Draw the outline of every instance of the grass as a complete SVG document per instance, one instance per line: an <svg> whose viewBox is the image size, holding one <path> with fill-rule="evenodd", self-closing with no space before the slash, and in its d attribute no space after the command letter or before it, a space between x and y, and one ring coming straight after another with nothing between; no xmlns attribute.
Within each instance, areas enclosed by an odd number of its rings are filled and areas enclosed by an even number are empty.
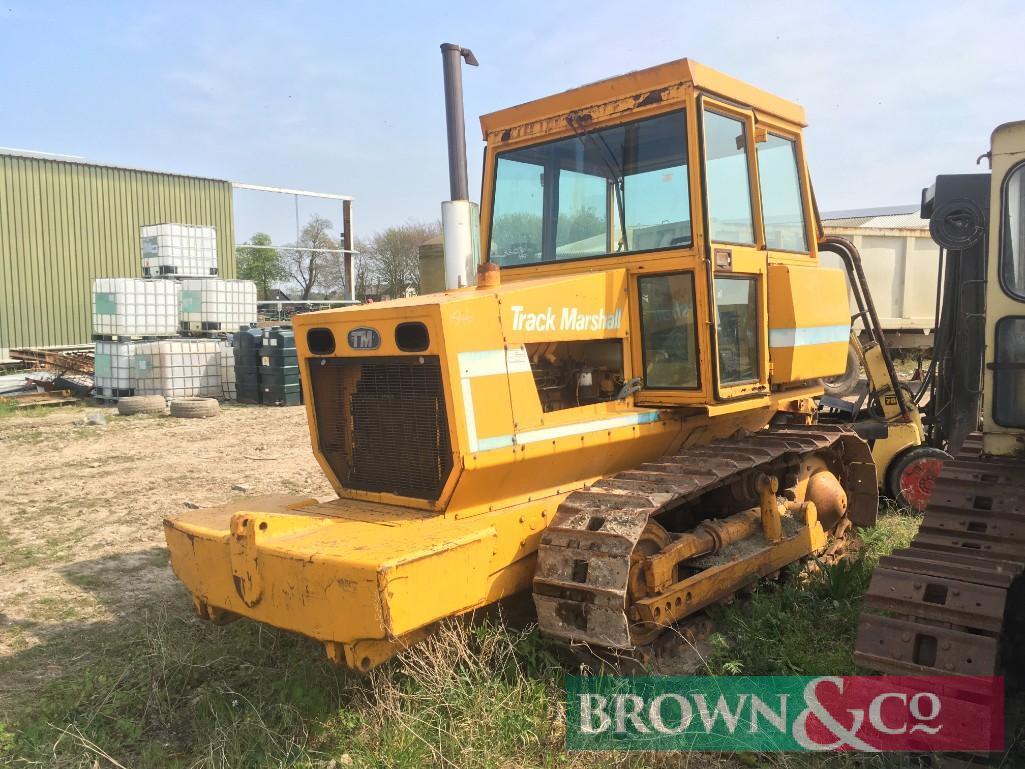
<svg viewBox="0 0 1025 769"><path fill-rule="evenodd" d="M177 613L178 606L155 608L129 622L77 625L42 644L0 659L0 682L40 670L57 671L38 691L25 690L0 706L0 765L64 767L159 767L201 769L262 766L331 769L343 767L486 767L689 766L880 766L864 757L838 757L807 763L792 756L688 756L685 764L674 754L566 754L563 749L563 677L574 670L559 647L531 630L515 630L493 621L445 623L439 633L365 677L329 665L319 645L300 636L244 621L219 628ZM824 571L802 585L796 579L760 586L749 598L715 611L718 628L710 669L720 675L856 673L851 654L861 596L878 556L907 543L917 528L918 518L893 511L863 535L865 545L857 559Z"/></svg>
<svg viewBox="0 0 1025 769"><path fill-rule="evenodd" d="M548 756L558 756L561 739L550 703L558 701L562 674L557 656L538 635L491 624L448 623L438 635L366 678L329 666L318 645L294 635L243 621L220 629L186 618L155 612L127 632L109 628L89 632L90 662L50 684L41 695L0 716L0 757L15 765L91 767L93 763L139 767L321 767L332 761L359 766L496 766L496 757L520 757L531 765L549 765ZM37 665L61 654L60 648L24 653L21 665L32 656Z"/></svg>
<svg viewBox="0 0 1025 769"><path fill-rule="evenodd" d="M39 417L58 412L66 412L70 411L76 413L82 412L86 409L85 404L73 404L58 406L29 406L20 408L7 401L0 400L0 419L10 417Z"/></svg>
<svg viewBox="0 0 1025 769"><path fill-rule="evenodd" d="M5 570L10 571L30 567L46 561L47 555L43 549L27 545L20 545L0 530L0 574Z"/></svg>
<svg viewBox="0 0 1025 769"><path fill-rule="evenodd" d="M82 554L76 549L84 534L90 530L90 525L69 523L63 526L52 526L50 531L44 538L37 535L46 530L40 527L36 533L38 538L29 543L16 541L0 530L0 573L46 564L54 564L70 561ZM48 511L57 515L63 514L73 522L75 511L82 509L69 505L48 506ZM15 510L11 514L11 520L21 521L26 515ZM41 521L46 519L39 515Z"/></svg>

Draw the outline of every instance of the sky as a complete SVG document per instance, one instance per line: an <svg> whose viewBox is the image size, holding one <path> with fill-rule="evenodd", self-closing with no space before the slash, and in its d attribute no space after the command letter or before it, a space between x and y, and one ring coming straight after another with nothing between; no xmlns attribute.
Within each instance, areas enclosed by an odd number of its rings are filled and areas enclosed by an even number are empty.
<svg viewBox="0 0 1025 769"><path fill-rule="evenodd" d="M65 2L0 0L0 146L80 156L90 161L353 196L357 237L411 220L438 220L448 185L440 43L451 42L473 49L481 67L463 69L471 197L479 199L483 143L477 117L482 114L624 72L687 56L805 106L809 124L805 134L813 182L822 211L914 203L937 173L973 172L995 125L1025 117L1025 2L1005 2L707 2L523 2L507 5L452 0L446 3L332 2ZM239 192L236 197L236 241L263 230L280 243L295 239L296 203L292 197ZM340 225L340 205L302 199L298 214L302 222L315 212Z"/></svg>

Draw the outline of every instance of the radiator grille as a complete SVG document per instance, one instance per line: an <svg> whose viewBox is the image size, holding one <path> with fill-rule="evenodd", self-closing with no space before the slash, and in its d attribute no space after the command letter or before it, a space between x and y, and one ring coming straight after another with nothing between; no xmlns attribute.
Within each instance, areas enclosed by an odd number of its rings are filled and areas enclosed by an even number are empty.
<svg viewBox="0 0 1025 769"><path fill-rule="evenodd" d="M342 485L348 488L374 492L385 492L433 501L438 498L452 469L452 458L439 359L435 356L402 357L346 359L338 358L310 360L310 369L320 448Z"/></svg>

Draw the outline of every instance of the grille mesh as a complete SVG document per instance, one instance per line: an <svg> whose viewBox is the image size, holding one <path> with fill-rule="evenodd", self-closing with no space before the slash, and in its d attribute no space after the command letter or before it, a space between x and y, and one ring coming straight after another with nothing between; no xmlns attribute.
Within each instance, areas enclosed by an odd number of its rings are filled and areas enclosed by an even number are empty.
<svg viewBox="0 0 1025 769"><path fill-rule="evenodd" d="M435 356L346 359L317 359L309 361L320 447L327 461L345 487L364 491L392 493L403 496L431 500L437 500L452 469L452 458L439 359Z"/></svg>

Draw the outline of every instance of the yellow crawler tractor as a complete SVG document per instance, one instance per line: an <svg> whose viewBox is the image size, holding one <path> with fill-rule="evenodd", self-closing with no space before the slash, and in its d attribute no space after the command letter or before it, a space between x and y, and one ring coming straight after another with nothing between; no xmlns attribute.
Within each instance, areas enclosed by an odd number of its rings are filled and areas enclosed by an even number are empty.
<svg viewBox="0 0 1025 769"><path fill-rule="evenodd" d="M813 424L821 378L841 374L846 366L850 322L844 273L820 265L818 229L802 138L803 108L689 60L677 60L486 115L480 120L486 147L479 234L483 255L462 286L442 293L297 316L294 323L313 451L339 497L334 500L248 500L220 509L190 511L164 521L172 564L202 616L218 621L243 616L322 640L331 658L366 671L428 633L438 621L532 588L540 628L554 637L614 650L646 648L669 627L789 564L824 551L839 552L852 523L870 526L877 513L877 478L868 445L845 426Z"/></svg>

